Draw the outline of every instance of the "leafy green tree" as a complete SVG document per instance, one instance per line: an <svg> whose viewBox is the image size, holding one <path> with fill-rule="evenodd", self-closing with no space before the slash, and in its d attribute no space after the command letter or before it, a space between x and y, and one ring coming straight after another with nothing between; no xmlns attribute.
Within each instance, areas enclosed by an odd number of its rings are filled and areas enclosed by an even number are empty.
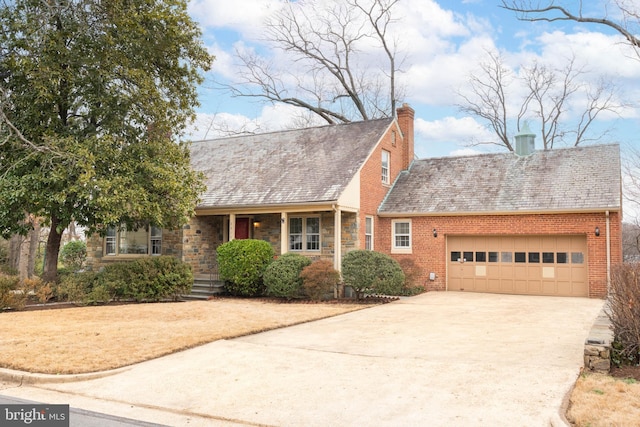
<svg viewBox="0 0 640 427"><path fill-rule="evenodd" d="M101 224L124 224L134 229L151 223L164 228L174 228L183 224L193 212L202 187L200 176L190 169L188 146L177 142L197 105L197 85L202 81L201 70L208 70L213 58L202 45L200 31L187 13L187 0L48 0L18 0L0 5L0 90L4 137L0 142L0 234L25 233L24 214L29 213L45 219L51 230L47 240L44 279L55 280L62 233L73 219L90 232L105 232Z"/></svg>

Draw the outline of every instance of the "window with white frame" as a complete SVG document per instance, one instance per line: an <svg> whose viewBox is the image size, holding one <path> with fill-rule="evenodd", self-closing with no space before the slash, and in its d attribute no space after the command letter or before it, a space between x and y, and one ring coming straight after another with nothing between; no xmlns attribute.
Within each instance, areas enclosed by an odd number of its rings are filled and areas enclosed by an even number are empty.
<svg viewBox="0 0 640 427"><path fill-rule="evenodd" d="M381 159L382 163L382 183L387 184L389 184L389 174L390 158L390 154L387 150L382 150L382 155Z"/></svg>
<svg viewBox="0 0 640 427"><path fill-rule="evenodd" d="M373 244L373 233L374 221L373 217L369 216L365 216L365 250L372 250L374 249Z"/></svg>
<svg viewBox="0 0 640 427"><path fill-rule="evenodd" d="M149 226L131 230L123 227L108 226L105 238L105 254L113 256L116 255L161 255L162 249L162 229L154 226Z"/></svg>
<svg viewBox="0 0 640 427"><path fill-rule="evenodd" d="M392 223L392 234L393 248L396 252L409 251L411 250L411 220L393 220Z"/></svg>
<svg viewBox="0 0 640 427"><path fill-rule="evenodd" d="M294 251L319 251L321 242L320 235L320 217L290 217L289 222L289 250Z"/></svg>

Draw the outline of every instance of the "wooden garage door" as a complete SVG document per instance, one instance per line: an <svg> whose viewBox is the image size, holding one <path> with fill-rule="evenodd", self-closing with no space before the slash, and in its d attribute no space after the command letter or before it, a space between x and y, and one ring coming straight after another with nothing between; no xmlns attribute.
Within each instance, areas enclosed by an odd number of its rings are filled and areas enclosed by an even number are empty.
<svg viewBox="0 0 640 427"><path fill-rule="evenodd" d="M539 295L574 296L588 296L587 253L586 236L498 236L492 237L482 236L448 236L447 241L448 255L448 290L463 291Z"/></svg>

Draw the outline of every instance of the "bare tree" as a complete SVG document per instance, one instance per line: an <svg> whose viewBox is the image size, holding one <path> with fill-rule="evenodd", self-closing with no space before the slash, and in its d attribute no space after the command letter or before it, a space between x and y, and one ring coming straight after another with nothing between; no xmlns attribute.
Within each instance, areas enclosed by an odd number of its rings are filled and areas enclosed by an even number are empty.
<svg viewBox="0 0 640 427"><path fill-rule="evenodd" d="M239 80L223 87L235 96L256 98L266 102L291 105L312 113L327 123L340 123L355 120L366 120L393 115L399 97L396 78L401 62L397 59L396 44L390 33L390 27L394 22L392 10L399 0L353 0L325 2L309 0L287 3L267 21L265 38L269 46L282 53L286 59L277 63L249 50L236 52L240 63Z"/></svg>
<svg viewBox="0 0 640 427"><path fill-rule="evenodd" d="M505 59L498 54L488 51L486 61L480 64L480 70L470 75L470 92L457 91L462 101L457 105L460 111L481 118L495 134L498 140L494 142L481 142L502 146L511 151L515 151L511 139L515 132L519 131L524 120L529 119L540 125L539 131L545 151L552 149L560 143L576 146L582 143L599 139L604 135L591 135L588 130L601 112L616 112L622 105L616 101L614 85L601 80L596 87L591 87L579 79L586 72L581 68L576 68L575 59L571 57L562 69L555 69L535 61L531 66L522 66L517 74L505 65ZM584 109L576 115L577 119L572 119L569 105L579 99Z"/></svg>
<svg viewBox="0 0 640 427"><path fill-rule="evenodd" d="M607 6L613 5L611 13L606 7L603 11L603 17L584 16L583 1L568 1L569 6L564 6L553 0L549 0L544 2L527 0L502 0L502 7L516 13L519 20L532 22L541 21L551 22L562 21L568 21L605 26L614 30L623 36L635 51L640 59L640 40L638 36L640 28L640 4L635 0L614 0L607 2ZM589 6L593 6L593 2L589 1Z"/></svg>

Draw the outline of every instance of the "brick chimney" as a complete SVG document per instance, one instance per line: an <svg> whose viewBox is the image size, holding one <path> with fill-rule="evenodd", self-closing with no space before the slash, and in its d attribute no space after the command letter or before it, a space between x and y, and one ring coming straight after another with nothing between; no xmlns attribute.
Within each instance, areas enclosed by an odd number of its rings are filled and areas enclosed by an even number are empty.
<svg viewBox="0 0 640 427"><path fill-rule="evenodd" d="M397 119L400 130L402 134L403 150L403 170L407 170L414 158L414 118L415 112L406 102L401 107L397 109Z"/></svg>

